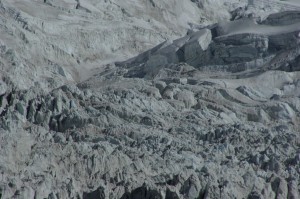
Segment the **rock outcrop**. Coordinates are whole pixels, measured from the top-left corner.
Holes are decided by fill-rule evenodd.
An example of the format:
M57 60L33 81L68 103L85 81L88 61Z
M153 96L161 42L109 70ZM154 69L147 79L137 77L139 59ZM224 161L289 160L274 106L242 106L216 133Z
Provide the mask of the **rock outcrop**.
M268 65L277 60L272 58L284 50L297 49L300 41L300 35L299 22L295 21L294 23L275 25L269 22L273 16L264 20L265 24L257 24L254 20L246 19L242 19L232 22L225 22L204 28L195 32L191 32L186 36L180 39L175 40L170 43L164 43L132 59L116 64L119 66L131 66L133 70L129 70L129 76L144 77L157 75L157 71L169 64L176 64L183 62L202 70L224 70L230 72L241 72L249 69L256 70L261 70L263 65ZM291 15L296 14L296 11L291 11ZM132 71L139 71L138 75ZM288 58L284 61L290 61Z

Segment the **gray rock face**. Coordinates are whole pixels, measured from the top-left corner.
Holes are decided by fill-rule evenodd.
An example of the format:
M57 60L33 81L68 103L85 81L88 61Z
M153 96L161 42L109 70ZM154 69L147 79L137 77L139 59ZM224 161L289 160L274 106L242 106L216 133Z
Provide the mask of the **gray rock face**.
M204 29L192 34L192 36L190 38L182 48L181 50L182 50L184 55L183 60L185 60L187 62L194 59L202 52L206 50L211 42L212 38L211 31L208 29Z
M140 66L138 67L132 67L129 71L129 77L153 77L164 67L169 64L183 62L202 70L212 69L229 71L230 72L239 72L251 69L261 69L261 65L269 65L273 62L272 58L284 50L296 49L300 41L299 31L300 32L298 20L290 24L286 24L279 26L267 23L268 19L265 20L268 25L257 24L254 20L246 19L242 19L232 22L225 22L204 28L198 31L190 33L188 35L169 44L167 43L162 44L134 58L122 63L118 63L118 66Z
M4 179L2 193L5 199L20 195L25 197L64 198L76 197L85 198L193 198L202 197L219 198L246 197L275 198L276 194L282 197L299 195L296 181L285 177L288 173L297 179L298 170L289 170L291 166L297 167L297 147L299 138L298 131L297 116L300 106L293 106L286 104L298 98L297 94L279 98L275 100L269 97L288 81L293 82L299 77L297 71L293 75L280 71L270 71L258 76L233 80L228 78L220 79L213 78L202 80L198 77L204 73L179 73L180 77L189 79L185 83L165 79L149 80L123 77L110 75L104 76L104 81L110 81L110 85L105 85L96 77L76 86L64 86L49 93L45 93L38 96L30 91L15 91L4 96L8 103L1 117L2 140L1 145L7 147L2 149L1 158L5 161L13 156L13 165L1 163ZM258 86L262 88L261 81L276 76L276 85L271 82L263 88L253 90ZM23 168L20 172L29 180L25 182L18 178L16 164ZM252 120L253 117L260 118L261 109L265 110L265 120ZM42 183L35 184L36 172L45 177L39 179ZM181 65L181 71L197 70L190 67ZM164 93L171 89L173 93L172 99ZM151 90L161 93L159 98L152 94ZM15 109L19 106L23 106L24 114ZM17 117L17 123L8 123ZM267 176L275 176L272 180Z
M296 22L300 22L300 12L296 10L292 11L289 11L277 13L272 14L267 17L262 23L262 24L271 25L281 26L282 25L288 25L292 24Z
M242 19L208 25L191 25L187 35L173 41L163 42L157 46L127 61L101 66L98 61L104 61L98 56L118 56L123 53L130 55L129 48L134 47L133 52L146 48L138 43L148 41L153 46L174 29L178 30L196 20L194 11L205 10L201 20L207 21L225 16L237 7L232 4L223 5L221 1L148 1L142 2L92 1L50 0L38 2L1 0L0 6L0 62L0 198L53 199L104 199L113 198L132 199L259 198L267 199L284 198L298 199L300 192L300 150L299 120L300 106L299 38L296 34L300 31L296 12L275 14L258 23L253 19L246 19L250 8L242 8L235 18L241 15ZM75 82L76 73L81 71L91 74ZM102 27L113 28L116 32L109 34L103 32ZM71 73L73 63L79 67ZM43 8L43 14L36 8ZM79 68L87 63L87 68ZM100 67L94 71L95 65Z
M220 17L229 19L229 7L234 6L230 4L226 6L218 1L219 8L218 12L212 10L214 2L206 2L207 9L198 6L196 2L185 0L176 3L172 0L161 1L151 0L130 3L113 0L99 2L92 0L81 1L73 0L41 0L34 2L26 0L20 3L8 0L2 0L0 4L1 27L5 27L1 30L0 51L0 67L14 82L19 89L28 89L33 86L39 85L45 89L51 90L71 81L75 82L84 80L93 75L92 71L116 61L126 60L168 39L172 40L185 34L187 29L200 21L205 24L216 22ZM231 3L239 2L235 0Z

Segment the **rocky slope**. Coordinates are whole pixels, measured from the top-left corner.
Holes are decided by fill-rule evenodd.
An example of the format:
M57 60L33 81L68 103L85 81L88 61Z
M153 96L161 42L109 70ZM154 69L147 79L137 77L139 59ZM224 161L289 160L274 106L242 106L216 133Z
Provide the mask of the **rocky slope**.
M199 7L196 3L189 0L179 1L169 0L165 1L149 0L138 1L134 0L129 1L103 0L99 1L91 0L86 1L66 0L1 0L0 4L1 28L1 38L0 43L2 56L0 65L2 70L8 73L20 89L27 89L37 84L46 89L52 89L62 85L69 81L79 81L88 78L93 69L113 62L127 59L168 39L172 39L182 36L192 24L211 23L221 17L230 18L229 12L224 8L218 14L214 14Z
M0 198L37 199L41 198L54 199L74 198L79 199L147 199L258 198L283 198L296 199L300 197L300 136L299 132L300 94L300 47L300 10L279 12L277 8L269 9L270 16L258 15L262 8L256 5L246 6L247 2L234 2L225 4L221 1L154 1L73 1L69 0L21 1L1 0L0 4L1 34L0 62L1 66L0 87ZM127 60L123 60L149 48L153 48ZM226 16L228 21L214 23ZM218 13L216 7L223 11Z

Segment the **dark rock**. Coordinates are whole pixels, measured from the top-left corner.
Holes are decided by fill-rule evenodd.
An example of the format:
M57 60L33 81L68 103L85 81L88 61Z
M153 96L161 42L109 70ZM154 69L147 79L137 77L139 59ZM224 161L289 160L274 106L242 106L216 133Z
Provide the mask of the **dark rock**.
M184 195L187 199L194 199L198 197L200 193L201 189L201 185L199 179L196 175L191 175L184 183L180 190L180 193Z
M294 10L296 11L288 11L277 13L272 14L267 17L263 22L262 20L262 24L269 25L280 26L285 25L289 25L295 23L300 22L300 11Z
M104 188L102 187L100 187L94 191L88 193L84 192L83 195L83 199L105 199L105 197Z
M248 195L247 199L263 199L262 195L256 192L252 192Z
M143 186L135 189L130 193L126 193L120 198L123 199L162 199L162 196L158 191L149 189L146 187Z
M165 199L180 199L176 192L173 192L168 189L167 188L166 195Z

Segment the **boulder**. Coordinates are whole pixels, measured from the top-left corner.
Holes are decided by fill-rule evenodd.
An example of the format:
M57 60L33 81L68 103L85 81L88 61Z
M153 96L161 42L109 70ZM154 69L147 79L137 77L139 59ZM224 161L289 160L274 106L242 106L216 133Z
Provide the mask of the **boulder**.
M184 102L186 108L190 108L197 104L197 102L194 96L194 93L193 92L186 90L182 90L184 91L180 91L173 97L177 100Z
M284 120L293 121L295 117L295 113L291 107L286 103L279 103L275 105L268 108L268 112L270 117L277 120Z
M212 40L212 35L210 30L208 29L205 29L201 30L192 34L189 40L182 48L182 49L184 56L184 61L188 62L190 60L194 59L200 54L204 51L207 50Z
M198 198L200 192L202 188L198 177L197 176L197 175L192 174L184 183L180 190L180 193L184 195L186 199L193 199Z

